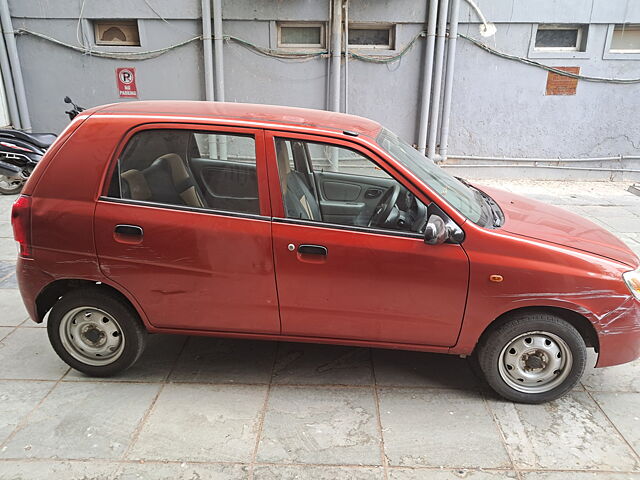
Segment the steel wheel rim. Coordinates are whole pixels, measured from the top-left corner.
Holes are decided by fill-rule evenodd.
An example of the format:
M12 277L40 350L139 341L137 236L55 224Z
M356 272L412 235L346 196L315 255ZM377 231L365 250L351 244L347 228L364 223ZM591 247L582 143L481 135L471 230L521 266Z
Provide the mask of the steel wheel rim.
M553 333L541 331L533 331L519 335L505 345L498 358L498 365L499 373L503 381L512 388L522 393L545 393L563 383L570 373L573 362L571 350L565 341Z
M20 189L25 180L26 179L15 179L10 182L9 177L4 175L0 175L0 188L1 188L7 191L15 191Z
M123 332L119 324L113 316L103 310L93 307L84 306L73 309L66 313L60 322L59 331L61 341L66 351L75 359L85 364L93 366L104 366L113 363L121 356L124 349L125 339Z

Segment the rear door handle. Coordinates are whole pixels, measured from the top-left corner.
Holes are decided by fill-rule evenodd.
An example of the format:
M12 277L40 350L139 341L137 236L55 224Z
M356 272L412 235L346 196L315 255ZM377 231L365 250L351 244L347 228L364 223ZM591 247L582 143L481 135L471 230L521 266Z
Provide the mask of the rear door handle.
M131 237L143 237L143 231L142 227L135 225L120 224L115 226L114 232L119 235L123 235Z
M301 254L305 254L316 255L327 256L328 252L327 248L323 246L303 244L298 246L298 252Z

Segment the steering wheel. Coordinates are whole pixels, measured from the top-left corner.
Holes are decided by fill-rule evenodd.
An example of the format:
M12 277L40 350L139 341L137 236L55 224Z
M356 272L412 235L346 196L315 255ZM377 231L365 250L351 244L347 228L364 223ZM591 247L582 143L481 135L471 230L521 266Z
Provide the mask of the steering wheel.
M383 226L389 218L398 199L401 190L399 184L396 183L385 192L376 207L368 223L367 227L378 226Z

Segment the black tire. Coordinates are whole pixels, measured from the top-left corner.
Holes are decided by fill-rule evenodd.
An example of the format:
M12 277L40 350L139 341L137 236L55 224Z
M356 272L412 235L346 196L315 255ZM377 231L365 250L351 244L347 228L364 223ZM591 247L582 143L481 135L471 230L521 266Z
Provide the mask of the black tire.
M0 194L10 195L19 194L22 190L24 186L25 181L10 183L5 175L0 175ZM6 184L8 186L2 186Z
M477 362L487 382L493 390L506 399L520 403L539 404L559 398L575 386L583 374L587 359L587 352L584 340L578 331L567 321L551 314L540 312L513 314L508 321L484 335L476 349ZM532 344L550 341L550 352L554 352L553 347L558 347L556 354L547 356L549 352L531 347L527 350L518 348L519 344L526 348L527 339ZM520 373L523 369L533 368L533 375L525 380ZM548 358L564 363L564 367L553 369L552 362ZM534 380L545 375L552 375L550 380ZM537 357L531 360L534 365L528 365L526 358ZM530 390L523 392L517 388ZM508 350L506 346L515 346ZM540 385L532 383L540 381Z
M87 375L97 377L108 377L123 371L131 366L139 359L145 348L147 333L137 313L130 305L111 293L96 287L75 290L63 296L53 307L50 313L47 326L49 339L54 349L60 358L71 367ZM63 321L67 324L70 320L65 320L66 315L84 308L100 310L112 318L116 326L113 336L120 338L121 345L118 349L118 357L106 364L100 365L92 365L90 360L84 361L80 358L83 354L76 348L67 346L71 340L63 340L61 330L60 326ZM102 322L108 323L109 319L102 318Z

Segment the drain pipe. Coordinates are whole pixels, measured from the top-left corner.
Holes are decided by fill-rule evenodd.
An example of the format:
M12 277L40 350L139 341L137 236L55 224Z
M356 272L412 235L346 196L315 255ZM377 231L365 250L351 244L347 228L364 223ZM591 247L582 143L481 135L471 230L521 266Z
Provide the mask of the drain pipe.
M340 89L341 72L342 42L342 0L332 0L331 37L330 84L330 91L331 95L330 102L330 110L339 113L341 100ZM338 149L331 149L329 160L331 171L338 171L339 167Z
M435 61L433 76L432 100L433 104L431 110L429 119L428 134L427 156L434 161L435 159L439 113L444 57L444 53L448 8L448 0L440 0L440 10L439 14L436 38Z
M623 155L599 157L566 157L568 158L556 157L539 158L533 157L509 157L487 156L461 155L449 155L447 159L453 159L479 161L521 162L530 163L588 163L595 162L616 161L621 162L627 160L640 160L640 155ZM494 166L504 166L498 164Z
M9 60L3 35L0 35L0 68L5 92L10 122L15 129L20 129L21 125L14 87Z
M213 65L213 45L211 27L212 29L211 8L211 0L201 0L202 22L202 39L203 43L205 92L205 101L215 101L214 90ZM208 134L209 158L218 158L218 145L215 136Z
M451 106L452 98L453 82L456 54L456 48L458 33L458 23L460 0L451 0L451 9L449 23L449 33L446 68L444 83L444 91L442 115L440 134L440 149L439 147L440 160L445 160L447 155L449 130Z
M222 0L213 0L213 27L214 39L215 61L215 101L225 102L224 83L223 43L222 12Z
M340 87L342 46L341 41L342 34L341 30L342 26L342 0L333 0L333 5L332 9L333 15L331 21L331 59L330 82L331 97L330 110L340 112Z
M484 164L473 165L467 164L454 165L453 163L448 165L442 165L442 168L448 169L463 168L507 168L530 169L547 169L558 170L581 171L615 172L624 173L640 173L640 169L609 168L603 167L582 167L566 166L544 165L528 165L510 164L506 165Z
M0 19L3 32L14 85L18 112L22 129L30 132L32 130L26 98L26 95L20 63L15 40L14 32L11 20L9 8L7 0L0 0Z
M418 144L418 149L420 153L424 154L426 149L427 139L427 133L433 74L433 66L435 42L438 5L438 0L428 0L429 7L428 11L426 41L426 50L424 59L423 78L421 89L421 103L419 123Z
M211 0L202 0L201 4L202 16L202 29L203 35L202 39L203 43L204 63L205 89L205 100L210 101L214 101L213 74L213 53L212 46L213 46L211 30Z
M349 47L349 41L348 37L349 33L349 0L344 0L344 66L344 113L348 113L348 98L349 94L348 89L348 75L349 53L348 49Z
M215 62L214 67L215 75L214 92L216 101L221 102L225 102L224 75L223 48L224 46L222 18L222 0L213 0L213 24L214 44ZM217 137L218 142L219 158L223 160L227 160L227 144L225 135L221 135Z

